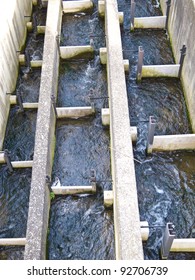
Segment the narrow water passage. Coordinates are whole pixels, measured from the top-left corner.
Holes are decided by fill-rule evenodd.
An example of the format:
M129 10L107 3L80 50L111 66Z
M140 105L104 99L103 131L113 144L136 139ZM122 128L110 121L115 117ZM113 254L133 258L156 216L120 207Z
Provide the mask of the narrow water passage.
M95 1L94 14L80 13L74 16L67 15L63 16L63 21L61 39L61 45L81 45L88 44L92 38L95 48L95 57L91 60L78 60L66 62L61 61L57 105L58 107L87 106L93 102L96 110L95 117L78 120L57 121L56 130L56 147L52 177L53 184L70 185L90 185L90 169L96 170L97 184L97 194L61 197L57 196L52 200L48 233L48 258L53 260L66 259L74 260L81 259L115 259L114 240L113 210L105 210L103 204L103 190L112 190L109 145L110 147L109 129L102 127L100 111L102 107L108 107L106 75L106 69L100 64L99 55L99 47L105 47L104 23L97 14L97 1ZM130 34L130 0L119 0L119 11L124 11L125 17L124 25L121 29L124 58L129 59L130 65L130 74L126 76L127 87L131 125L138 126L138 140L134 148L135 163L140 214L140 219L148 221L150 226L150 236L144 247L145 259L160 259L159 252L164 227L167 221L173 222L176 227L177 238L194 238L195 218L194 213L195 199L195 151L184 152L156 153L146 157L146 144L149 116L153 115L157 120L156 135L181 134L191 133L182 87L180 81L176 79L143 79L139 85L136 81L136 71L138 46L142 45L145 51L144 64L170 64L174 63L170 44L164 31L150 30L136 30ZM19 170L10 175L4 166L0 168L0 214L2 218L0 222L0 237L25 237L31 176L31 169ZM30 110L21 115L16 106L11 109L5 140L4 149L10 150L12 160L28 160L33 159L34 140L36 120L36 111ZM24 102L38 102L41 70L34 70L27 78L21 73L18 80L17 89L22 95ZM161 15L158 0L137 0L136 16L148 16ZM43 38L39 37L29 37L27 45L31 58L42 59ZM22 259L24 248L12 247L0 247L0 259ZM178 254L172 253L168 259L195 259L195 254ZM44 14L36 16L40 25L44 25Z
M143 46L144 52L144 65L174 64L170 43L164 30L136 30L130 34L130 22L129 20L130 8L129 4L120 2L120 6L125 9L125 21L122 36L124 55L130 62L130 74L126 77L131 125L136 125L138 129L138 140L134 148L135 164L140 215L140 219L148 221L150 228L150 235L148 240L144 246L145 259L160 259L159 251L165 224L170 221L176 226L176 238L190 238L194 237L195 218L194 214L195 200L195 152L191 151L183 152L154 153L150 156L146 156L146 151L149 116L154 116L157 121L155 135L162 135L183 134L192 133L189 121L183 92L181 84L178 79L144 79L138 84L136 78L138 51L138 46ZM136 16L152 16L161 14L156 1L136 1ZM179 254L171 253L169 259L194 259L194 254Z
M31 168L19 169L15 169L12 174L8 171L6 166L0 166L0 173L0 238L21 238L26 236L26 230L28 214L30 188L31 182ZM10 110L7 126L3 149L7 149L10 153L10 157L12 161L18 161L33 160L34 147L36 124L37 110L25 110L24 112L20 112L18 105L13 105ZM41 69L33 69L29 74L25 74L27 69L25 65L20 68L15 92L12 94L20 93L23 100L23 102L38 102L40 82ZM35 36L34 31L28 34L25 46L25 50L29 53L31 61L32 60L42 59L44 36L40 35ZM24 255L24 246L0 246L0 259L23 259ZM40 10L37 6L33 11L33 17L36 18L37 25L45 25L46 13L45 9Z
M53 181L62 185L90 185L90 173L91 169L95 170L97 182L97 194L93 195L82 195L63 197L57 197L53 200L51 208L48 243L48 259L115 259L114 241L113 214L111 210L105 211L103 204L103 191L112 189L109 147L109 130L103 127L101 121L101 108L108 107L106 75L106 71L105 67L101 66L99 56L99 48L104 46L104 41L103 24L95 11L93 15L82 14L71 16L64 16L63 19L62 31L63 45L81 45L88 44L92 38L95 50L95 57L91 60L84 60L69 62L61 62L57 103L59 107L64 106L90 106L93 102L96 112L95 117L79 120L70 120L57 122L56 133L56 148L53 171ZM90 32L94 36L90 37Z

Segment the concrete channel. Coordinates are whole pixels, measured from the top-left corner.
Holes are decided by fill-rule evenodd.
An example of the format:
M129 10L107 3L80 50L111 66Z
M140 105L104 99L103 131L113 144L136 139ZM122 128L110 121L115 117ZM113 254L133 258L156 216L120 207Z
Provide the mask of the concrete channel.
M0 239L0 246L25 246L24 260L37 260L46 258L47 235L50 207L50 193L63 195L96 192L95 180L90 186L71 186L51 187L51 177L55 146L55 132L56 120L62 118L78 118L95 114L94 106L82 107L56 107L56 101L58 93L58 80L60 59L77 58L85 54L93 55L94 51L92 45L78 46L60 46L61 23L63 14L75 13L87 11L93 8L92 0L74 1L48 0L41 3L47 6L47 17L46 26L39 26L38 34L45 34L43 60L30 61L30 67L41 67L41 83L38 103L21 103L22 109L37 109L37 120L34 153L33 161L11 161L4 150L0 154L0 164L7 164L9 168L32 168L32 175L26 238ZM137 128L132 126L129 116L125 72L129 71L129 61L123 59L123 53L120 27L125 15L118 12L117 0L100 0L98 6L100 16L105 17L106 48L100 49L100 59L102 64L106 64L109 107L102 110L102 125L109 125L110 133L110 145L112 176L112 191L104 191L104 202L106 206L113 207L115 239L115 255L117 260L140 260L144 259L142 242L148 240L149 228L147 221L140 221L137 192L133 150L132 142L137 140ZM180 1L173 1L170 12L168 22L166 14L166 1L160 0L164 16L152 18L135 18L131 30L146 28L163 28L167 24L175 58L178 64L172 65L142 66L142 74L138 77L177 77L180 70L180 48L185 43L189 52L182 65L181 78L184 88L185 95L193 130L195 133L195 116L194 107L195 99L193 93L195 82L193 71L189 71L189 62L192 69L195 58L191 49L191 42L190 33L180 31L179 33L182 38L178 39L176 29L178 22L182 15L180 9L184 5L189 12L192 27L195 23L195 19L190 10L195 4L193 0L185 4ZM18 70L18 66L26 63L26 57L18 54L24 44L27 30L31 30L32 26L31 22L25 19L24 15L31 14L33 5L39 2L27 0L13 7L12 16L16 22L17 28L10 24L6 34L4 34L6 45L2 43L3 37L0 38L2 68L0 75L1 83L0 92L2 97L0 103L2 109L0 113L0 150L2 150L7 121L10 105L15 105L18 101L16 96L6 94L14 92ZM194 134L175 135L153 136L149 151L195 150L195 141ZM195 252L195 243L193 239L175 239L169 246L169 252ZM7 62L11 57L12 63L11 67L7 68ZM180 29L186 24L186 14ZM180 44L175 43L179 39ZM7 17L11 17L8 12ZM17 50L13 49L13 44ZM6 48L10 50L6 53Z

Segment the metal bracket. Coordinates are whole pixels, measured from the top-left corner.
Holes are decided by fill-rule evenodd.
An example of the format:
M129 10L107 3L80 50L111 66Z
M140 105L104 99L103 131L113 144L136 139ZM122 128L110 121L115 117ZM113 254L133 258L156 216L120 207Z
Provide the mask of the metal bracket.
M33 24L33 31L35 39L36 39L37 33L38 35L37 28L37 24L38 26L37 21L36 14L33 14L32 22Z
M24 112L23 101L21 94L22 93L16 92L17 103L19 106L21 112Z
M26 50L25 53L26 66L28 70L27 72L28 74L31 70L31 62L30 55L28 50Z
M58 35L56 35L56 40L59 54L60 56L60 43L61 37L58 33Z
M168 31L168 25L170 10L171 4L171 0L167 0L166 5L167 3L166 17L165 30Z
M134 24L135 12L135 5L136 5L134 0L131 0L131 4L130 19L130 28L133 32L134 28Z
M169 222L169 223L166 224L165 230L162 242L161 249L161 255L162 259L167 259L172 245L174 239L176 234L175 232L175 228L174 224Z
M50 192L52 192L51 183L51 177L48 175L46 175L45 181L48 188Z
M141 81L142 75L143 57L144 59L144 51L142 46L139 46L138 51L138 56L137 71L137 80L140 81Z
M182 48L181 50L180 48L181 55L179 65L180 63L179 73L178 74L178 78L181 78L181 75L184 61L186 54L186 52L187 48L185 44L184 44Z
M56 103L56 99L54 95L52 95L51 97L52 105L56 116L57 118L57 114Z
M156 121L154 117L155 116L150 116L149 119L148 137L147 142L147 153L151 153L152 151L152 147L154 139L154 135L156 123Z
M8 168L10 172L13 172L13 168L10 157L10 152L6 149L5 148L4 154L4 158Z

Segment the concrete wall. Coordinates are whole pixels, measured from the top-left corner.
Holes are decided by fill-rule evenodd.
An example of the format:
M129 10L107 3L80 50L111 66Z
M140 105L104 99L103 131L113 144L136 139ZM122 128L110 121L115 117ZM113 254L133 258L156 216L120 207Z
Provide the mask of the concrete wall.
M187 47L187 53L185 58L184 63L182 74L182 82L184 90L187 105L192 126L193 131L195 134L195 46L194 42L195 38L195 0L172 0L169 21L169 34L176 63L178 63L180 58L180 49L184 43ZM165 15L166 12L166 0L160 0L162 10Z
M48 5L47 12L46 29L44 42L43 59L39 99L39 104L37 117L35 143L33 165L32 173L30 197L28 217L26 238L26 242L24 258L26 260L37 260L46 258L46 246L50 205L50 192L46 180L46 176L51 177L53 159L55 144L55 126L56 118L51 99L52 94L53 95L57 96L59 65L59 51L56 36L61 33L61 21L62 15L61 0L49 0Z
M18 56L17 51L21 50L21 49L25 42L27 30L26 29L26 21L29 20L23 16L31 15L32 7L32 0L11 0L7 1L3 1L0 11L0 150L2 150L3 143L9 111L10 106L9 97L6 93L12 93L15 89L18 73Z

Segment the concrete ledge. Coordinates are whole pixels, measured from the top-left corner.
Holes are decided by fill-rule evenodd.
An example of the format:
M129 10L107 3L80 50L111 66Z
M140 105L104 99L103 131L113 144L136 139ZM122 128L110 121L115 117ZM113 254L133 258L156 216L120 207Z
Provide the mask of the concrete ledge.
M113 191L111 190L107 191L104 191L104 206L107 208L114 206L113 205L114 198L113 193Z
M31 67L34 68L38 68L42 67L43 61L41 60L32 60L30 63Z
M32 168L33 162L34 161L11 161L12 167L15 168ZM6 163L4 155L4 152L3 152L1 153L0 154L0 164L4 164Z
M46 180L47 176L51 177L54 150L55 148L55 127L56 119L55 112L53 109L51 96L57 97L57 91L59 67L59 51L56 36L61 33L61 23L62 15L61 0L49 0L47 10L46 30L44 39L43 62L41 76L39 99L39 104L37 116L36 130L33 163L31 185L29 204L29 208L26 235L27 243L25 247L24 260L38 260L46 258L46 248L48 224L50 205L50 191Z
M134 18L134 28L131 25L131 30L135 29L164 29L165 27L166 20L166 16L157 16L155 17L142 17Z
M195 252L195 239L193 238L189 239L174 239L172 246L170 250L170 252Z
M92 57L94 54L94 49L91 45L87 45L85 46L64 46L60 47L60 55L62 59L80 58L87 57Z
M72 118L76 119L87 116L95 114L95 110L94 107L90 106L85 106L87 107L60 107L56 108L57 114L57 118L61 119L62 118ZM23 103L23 108L26 109L38 109L39 103L30 103L26 102L28 103ZM16 105L17 103L17 98L15 95L11 95L13 96L10 96L10 104L12 105Z
M98 12L101 17L104 17L105 15L105 1L103 0L99 0L98 3Z
M15 168L32 168L33 164L33 161L12 161L11 163L14 169Z
M39 26L35 27L37 28L37 34L45 34L45 32L46 26ZM31 32L33 29L33 23L31 22L27 22L26 25L28 32Z
M170 135L158 136L154 136L154 140L152 148L153 151L165 151L184 150L195 150L195 134L184 134L182 135Z
M42 65L43 61L41 60L31 60L30 62L30 66L33 68L37 68L42 67ZM19 61L20 65L25 65L26 61L26 58L24 54L20 54L19 57Z
M109 126L110 124L110 112L109 108L103 108L101 109L101 113L102 125L105 126Z
M107 48L103 47L105 48L101 48L99 49L100 59L101 64L105 65L107 62ZM129 72L129 61L128 59L124 59L123 61L124 65L124 70L125 72Z
M180 65L176 65L178 64L174 65L147 65L142 66L142 78L146 77L150 78L151 77L176 77L176 78L178 77Z
M110 112L109 108L102 108L101 111L102 125L106 126L110 125ZM131 138L132 142L136 142L137 140L137 127L133 126L130 126L130 130Z
M5 163L4 154L4 152L3 152L1 153L0 154L0 164L3 163Z
M25 246L26 244L26 238L1 238L0 241L0 246Z
M40 34L45 34L46 26L37 26L37 33Z
M140 221L141 233L142 241L147 241L149 237L149 225L147 221Z
M52 187L52 191L53 191L55 195L69 195L80 194L87 193L85 194L95 193L96 191L96 186L95 184L91 186L66 186L56 187Z
M113 212L114 210L115 247L116 260L143 260L143 251L140 226L139 213L134 165L133 152L131 137L129 113L126 86L124 68L120 27L119 23L117 1L115 0L106 0L105 5L105 24L106 36L107 58L107 75L110 113L110 131L111 153L111 160L113 187L114 203Z
M89 106L89 107L69 107L56 108L57 112L57 117L58 119L65 118L72 118L76 119L91 115L93 115L95 112L94 108Z
M90 0L84 0L80 1L63 1L63 11L65 14L68 13L75 13L84 11L89 10L91 10L93 7L93 2Z
M103 0L99 0L98 3L98 12L100 17L104 17L105 15L105 1ZM124 13L122 12L118 12L119 19L119 23L122 24L123 24L124 20Z

